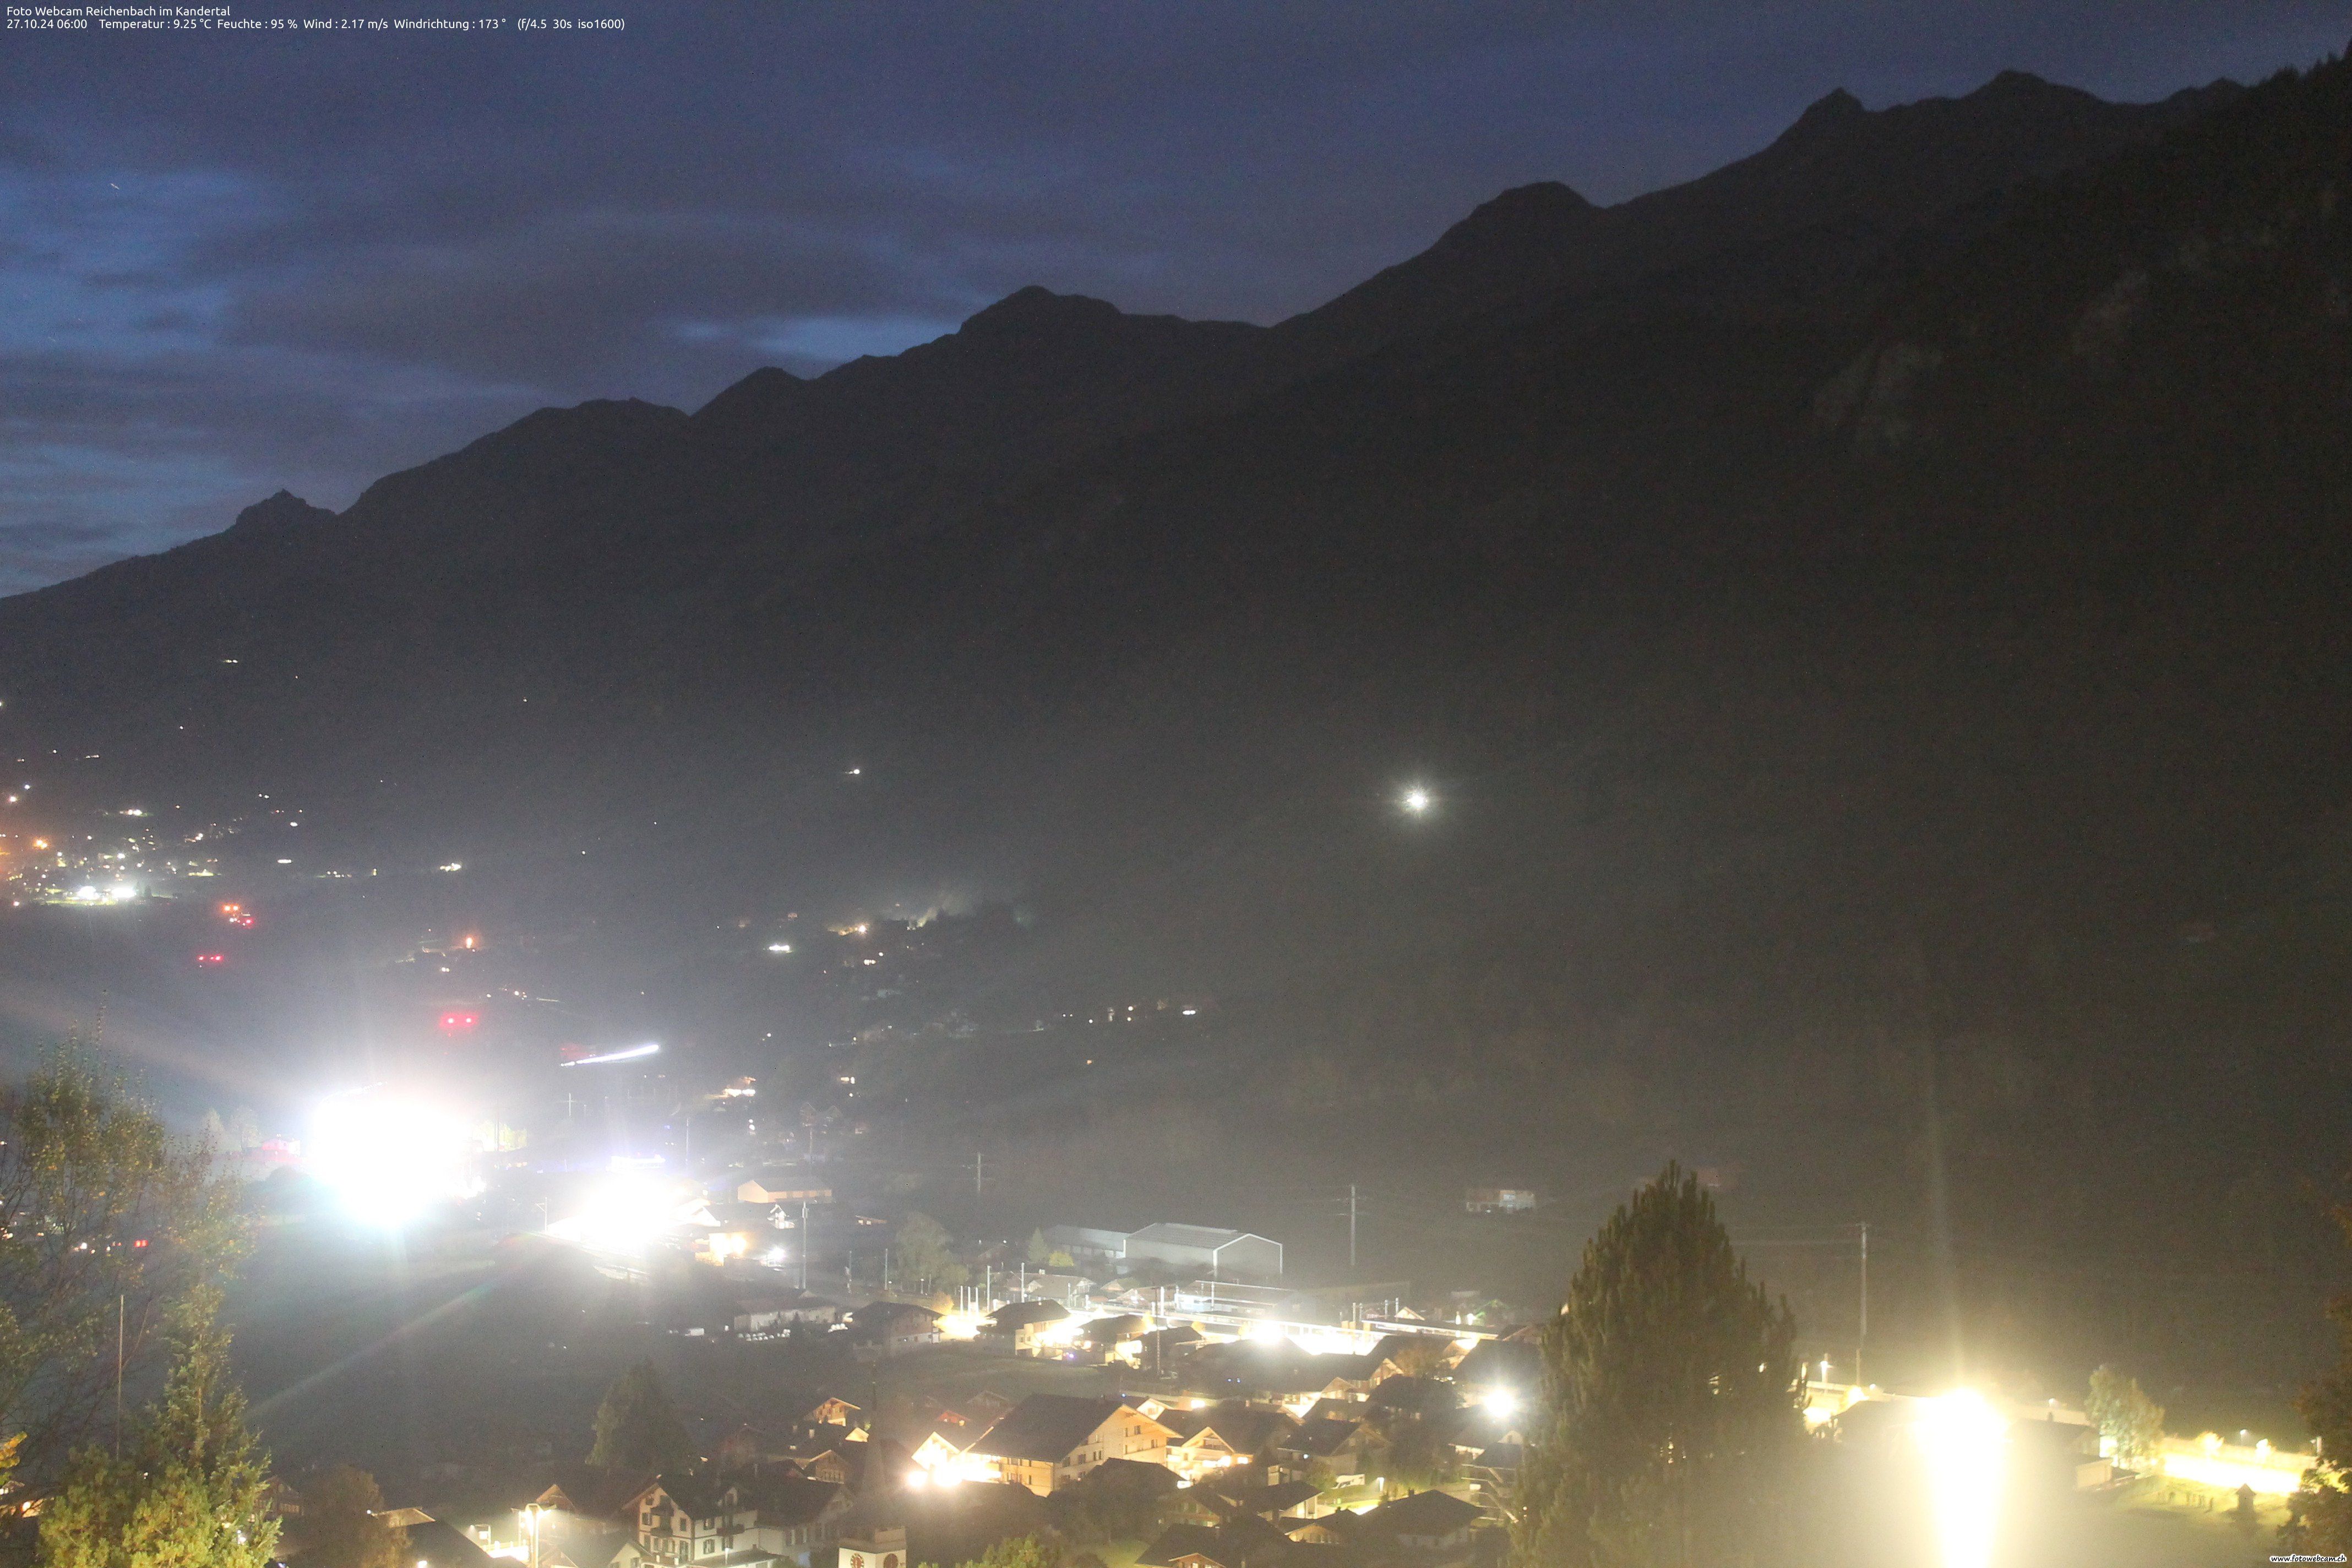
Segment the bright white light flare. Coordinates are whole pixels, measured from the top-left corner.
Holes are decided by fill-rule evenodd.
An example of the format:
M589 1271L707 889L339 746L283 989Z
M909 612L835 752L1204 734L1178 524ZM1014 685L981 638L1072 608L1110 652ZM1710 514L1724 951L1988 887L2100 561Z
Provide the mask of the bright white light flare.
M320 1103L312 1116L310 1164L313 1174L336 1193L353 1217L371 1225L397 1229L437 1204L472 1196L483 1189L473 1166L483 1143L478 1123L445 1107L373 1088L337 1095Z
M599 1184L578 1213L549 1225L548 1234L597 1252L627 1257L641 1257L661 1237L682 1226L697 1198L691 1184L635 1172L618 1172Z
M1402 803L1407 812L1416 816L1426 814L1433 805L1433 798L1428 790L1418 786L1405 791Z
M657 1054L661 1048L658 1043L648 1043L621 1050L582 1058L559 1064L568 1068L612 1063L639 1058Z
M1915 1431L1927 1466L1944 1568L1989 1568L1993 1551L2006 1458L2008 1421L1974 1392L1961 1389L1929 1400L1922 1406Z

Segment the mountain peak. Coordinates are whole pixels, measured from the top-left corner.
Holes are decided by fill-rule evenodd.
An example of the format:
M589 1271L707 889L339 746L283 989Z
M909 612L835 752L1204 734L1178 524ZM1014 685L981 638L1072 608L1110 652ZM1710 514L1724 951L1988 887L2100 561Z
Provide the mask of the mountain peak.
M1809 134L1851 122L1867 116L1869 111L1853 93L1842 87L1831 91L1809 105L1783 135Z
M1123 313L1108 301L1076 294L1059 294L1033 283L982 309L963 322L958 335L998 336L1099 328L1118 322Z
M268 498L242 509L228 531L249 537L282 533L311 522L331 520L336 514L328 509L316 507L282 488Z
M1572 188L1558 181L1543 181L1507 189L1478 206L1444 233L1432 250L1461 250L1555 242L1564 231L1600 209Z

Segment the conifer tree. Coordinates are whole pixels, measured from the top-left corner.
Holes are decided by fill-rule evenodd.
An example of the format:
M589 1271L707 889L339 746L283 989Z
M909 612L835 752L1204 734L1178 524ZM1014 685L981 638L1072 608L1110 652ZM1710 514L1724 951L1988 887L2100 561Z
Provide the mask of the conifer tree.
M595 1442L587 1462L602 1468L677 1474L692 1469L698 1461L689 1438L660 1384L657 1373L650 1361L641 1361L625 1370L611 1385L601 1403L595 1419Z
M1710 1199L1694 1177L1671 1163L1590 1241L1560 1315L1544 1331L1543 1409L1530 1426L1516 1546L1525 1568L1760 1568L1790 1560L1794 1552L1792 1492L1805 1440L1792 1316L1748 1279Z
M273 1557L280 1526L267 1504L267 1458L247 1420L247 1403L229 1369L227 1333L218 1325L219 1289L208 1285L194 1290L175 1313L174 1356L160 1401L146 1413L133 1441L120 1458L98 1445L82 1449L40 1517L38 1554L42 1568L263 1568Z
M300 1521L302 1553L299 1561L309 1568L401 1568L408 1543L407 1531L383 1516L383 1500L375 1479L366 1471L341 1465L304 1489Z

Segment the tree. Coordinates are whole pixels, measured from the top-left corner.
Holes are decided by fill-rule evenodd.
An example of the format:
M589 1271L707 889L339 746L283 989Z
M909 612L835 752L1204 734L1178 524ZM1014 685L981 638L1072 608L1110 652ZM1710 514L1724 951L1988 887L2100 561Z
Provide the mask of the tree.
M1516 1542L1521 1563L1544 1568L1729 1568L1780 1563L1793 1552L1792 1489L1804 1439L1792 1316L1749 1279L1709 1198L1695 1179L1672 1163L1614 1215L1588 1246L1560 1315L1544 1331L1542 1410L1530 1423Z
M685 1428L666 1394L651 1361L640 1361L618 1376L602 1399L595 1419L595 1442L587 1462L600 1468L677 1474L694 1469L698 1460Z
M171 1138L158 1116L76 1040L69 1037L22 1081L0 1085L0 1436L18 1436L19 1482L36 1488L51 1487L113 1410L118 1342L128 1385L152 1388L162 1373L171 1325L194 1292L222 1278L242 1256L247 1240L234 1181L215 1175L208 1149Z
M948 1234L937 1221L919 1212L910 1213L898 1230L896 1242L900 1277L915 1283L926 1291L953 1288L965 1282L967 1276L963 1268L955 1258Z
M2111 1365L2101 1365L2091 1375L2085 1411L2107 1442L2108 1451L2118 1466L2137 1471L2152 1470L2159 1461L2165 1410L2142 1391L2137 1382Z
M1048 1536L1031 1534L999 1541L986 1549L981 1559L963 1564L961 1568L1066 1568L1067 1554L1061 1542Z
M42 1568L261 1568L273 1559L279 1529L267 1498L267 1460L247 1420L247 1404L228 1367L228 1334L218 1326L219 1289L208 1285L194 1291L174 1310L173 1360L160 1400L144 1414L134 1440L121 1458L94 1444L79 1450L39 1519L38 1557Z
M2290 1500L2288 1521L2280 1533L2290 1552L2326 1555L2352 1551L2352 1292L2331 1298L2326 1312L2337 1330L2338 1359L2334 1369L2302 1391L2295 1406L2318 1444L2321 1458L2305 1475L2304 1485ZM2338 1203L2330 1215L2347 1239L2352 1241L2352 1205Z
M1052 1250L1041 1228L1034 1228L1026 1247L1026 1259L1032 1267L1043 1267L1048 1264L1053 1255Z
M344 1465L332 1469L303 1492L301 1523L304 1551L300 1561L309 1568L398 1568L406 1558L407 1531L383 1516L383 1501L378 1484L369 1472Z

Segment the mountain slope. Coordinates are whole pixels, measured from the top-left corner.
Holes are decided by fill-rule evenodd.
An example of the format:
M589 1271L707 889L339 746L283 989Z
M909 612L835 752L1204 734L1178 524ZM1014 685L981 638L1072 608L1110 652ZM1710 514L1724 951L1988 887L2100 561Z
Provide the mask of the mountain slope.
M1874 114L1828 100L1764 153L1693 185L1601 212L1557 188L1507 194L1414 262L1275 330L1134 321L1097 303L1023 294L936 345L803 383L764 372L695 415L614 404L540 415L321 519L281 499L224 537L0 605L9 735L89 763L92 791L297 795L333 845L465 861L599 909L658 903L685 926L973 889L1021 893L1045 933L992 982L1021 998L1215 993L1235 1022L1221 1056L1136 1059L1048 1104L919 1102L941 1124L1039 1139L1034 1181L1105 1169L1216 1100L1194 1162L1299 1183L1366 1154L1442 1182L1508 1164L1560 1187L1604 1189L1667 1151L1745 1166L1776 1216L1943 1237L1997 1312L2048 1278L2003 1258L2169 1254L2233 1288L2195 1286L2137 1330L2181 1359L2276 1352L2312 1281L2260 1273L2285 1231L2263 1198L2342 1151L2351 659L2338 606L2352 573L2352 264L2341 200L2352 170L2352 70L2334 62L2306 75L2128 112L2014 78L1963 100ZM947 1028L859 1063L915 1098L968 1058ZM2085 1334L2153 1287L2114 1270L2066 1280ZM1432 784L1444 810L1412 826L1391 804L1406 781ZM1924 1263L1904 1310L1941 1321Z

